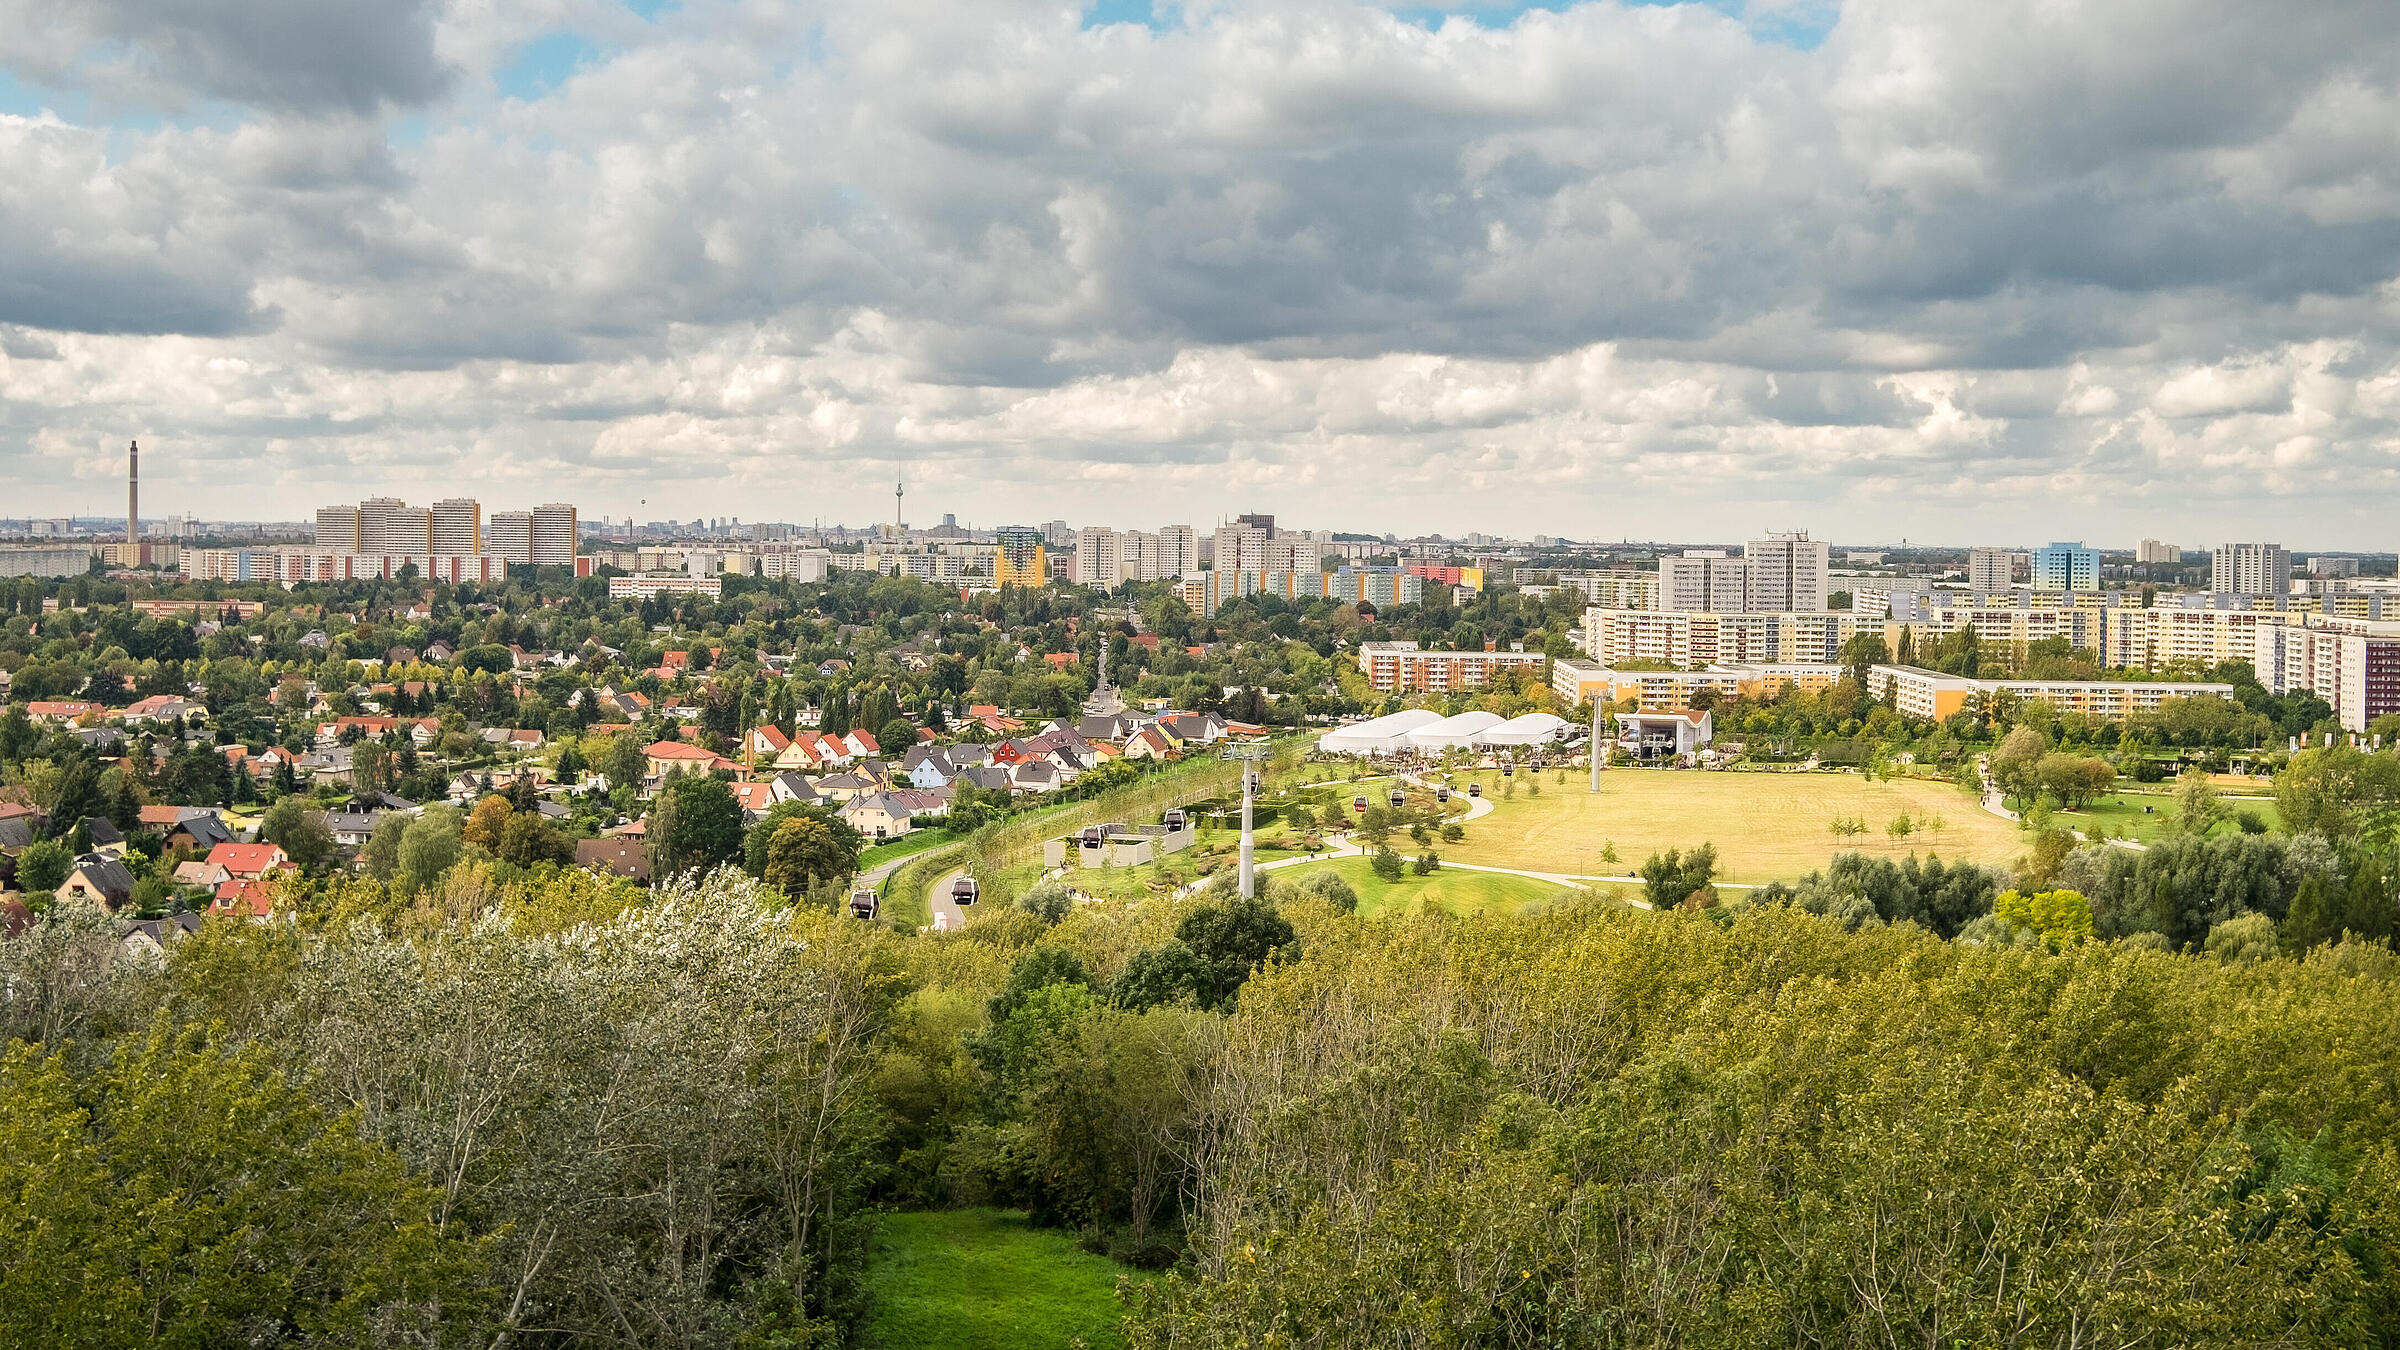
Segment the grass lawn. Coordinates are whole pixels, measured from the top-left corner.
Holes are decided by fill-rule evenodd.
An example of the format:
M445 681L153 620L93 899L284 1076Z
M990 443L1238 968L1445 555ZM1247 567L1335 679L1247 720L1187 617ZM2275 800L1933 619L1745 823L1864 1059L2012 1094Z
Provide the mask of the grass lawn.
M1369 917L1419 914L1430 908L1461 915L1482 912L1515 912L1527 903L1556 901L1572 893L1564 887L1530 878L1446 868L1423 877L1408 873L1397 883L1385 883L1374 874L1367 858L1350 857L1280 869L1271 874L1281 882L1294 882L1315 871L1330 869L1339 874L1360 896L1359 914Z
M1115 1290L1117 1278L1135 1271L1084 1251L1062 1232L1033 1228L1021 1211L971 1210L897 1213L884 1217L867 1278L875 1300L869 1343L883 1350L1064 1350L1079 1337L1094 1350L1124 1345Z
M2077 812L2056 812L2052 819L2057 825L2090 835L2103 828L2113 837L2130 837L2149 844L2173 832L2174 800L2170 794L2126 792L2108 794ZM2274 801L2230 798L2225 803L2236 814L2255 811L2271 831L2282 831L2282 819ZM2218 826L2217 834L2231 834L2238 828L2230 823ZM2147 815L2142 808L2146 806L2153 808Z
M1454 789L1476 780L1495 804L1494 812L1465 826L1466 840L1440 848L1445 860L1555 872L1631 874L1654 852L1714 842L1720 857L1718 880L1747 883L1797 879L1846 850L1891 857L1935 852L1952 859L2005 862L2025 853L2030 841L2013 824L1983 810L1972 793L1944 781L1905 778L1870 782L1863 774L1718 772L1614 769L1604 771L1601 794L1593 796L1573 773L1563 787L1545 774L1540 797L1529 797L1521 784L1514 799L1502 798L1504 780L1491 771L1456 776ZM1862 819L1866 833L1844 836L1831 832L1831 821L1846 817ZM1905 813L1920 827L1906 837L1892 837L1885 827ZM1619 861L1608 865L1600 853L1612 843ZM1923 827L1930 817L1945 822L1938 831Z
M873 846L862 851L859 863L861 870L867 870L893 860L910 856L955 840L958 837L939 829L921 829L883 844Z

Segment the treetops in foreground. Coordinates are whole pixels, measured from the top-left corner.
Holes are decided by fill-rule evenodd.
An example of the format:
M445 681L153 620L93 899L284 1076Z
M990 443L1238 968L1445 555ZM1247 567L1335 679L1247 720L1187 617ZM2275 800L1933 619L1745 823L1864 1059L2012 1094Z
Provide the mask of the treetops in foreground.
M1646 913L1582 896L1517 918L1362 920L1338 883L1268 884L1263 897L1070 904L1055 885L981 910L962 933L909 936L835 916L731 870L647 892L572 872L504 884L468 865L400 901L373 878L340 883L292 924L215 926L151 963L127 958L108 925L61 914L0 950L0 1324L8 1344L842 1345L866 1324L860 1271L874 1207L1006 1203L1164 1273L1128 1309L1134 1345L1751 1346L1766 1344L2384 1344L2400 1332L2400 964L2383 944L2349 939L2285 957L2267 919L2186 953L2082 931L2074 903L2022 877L1963 921L1989 871L1852 868L1816 885L1868 897L1875 919L1774 902ZM2187 858L2132 890L2215 875ZM2185 849L2263 843L2233 834Z

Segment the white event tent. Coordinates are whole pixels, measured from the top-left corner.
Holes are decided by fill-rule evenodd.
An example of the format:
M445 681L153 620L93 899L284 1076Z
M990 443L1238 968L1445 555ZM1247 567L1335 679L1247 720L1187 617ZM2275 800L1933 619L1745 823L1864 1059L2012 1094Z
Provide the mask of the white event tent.
M1417 750L1436 751L1470 745L1475 735L1500 724L1503 719L1487 711L1469 711L1426 724L1407 733L1408 744Z
M1420 728L1443 720L1438 713L1425 709L1409 709L1336 729L1323 735L1318 742L1318 750L1331 754L1385 754L1396 753L1409 747L1408 734Z
M1520 747L1544 744L1555 740L1570 727L1569 723L1553 714L1536 712L1524 714L1500 723L1474 735L1471 742L1478 747Z

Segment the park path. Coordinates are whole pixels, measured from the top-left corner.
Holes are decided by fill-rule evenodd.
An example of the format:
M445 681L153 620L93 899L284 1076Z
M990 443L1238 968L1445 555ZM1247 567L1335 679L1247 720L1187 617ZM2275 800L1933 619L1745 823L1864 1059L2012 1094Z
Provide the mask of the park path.
M950 890L953 881L968 874L964 868L954 868L936 877L929 886L926 895L928 908L933 917L933 928L937 931L956 931L964 926L966 916L963 910L951 899Z

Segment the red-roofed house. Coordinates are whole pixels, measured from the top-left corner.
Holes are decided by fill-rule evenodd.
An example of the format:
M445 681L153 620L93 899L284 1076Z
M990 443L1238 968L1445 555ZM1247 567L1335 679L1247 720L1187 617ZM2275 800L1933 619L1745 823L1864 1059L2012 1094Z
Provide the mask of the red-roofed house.
M850 731L842 740L852 755L861 756L871 756L881 753L881 747L875 738L864 729Z
M663 740L646 745L644 752L651 774L709 772L719 767L732 768L731 762L702 747L681 742Z
M101 705L94 702L71 700L55 701L33 701L28 706L28 716L32 721L65 724L76 722L86 716L102 711Z
M260 878L270 871L290 866L290 859L278 845L267 843L252 844L220 843L213 848L204 860L209 865L223 868L235 880Z
M186 698L174 695L154 695L136 701L124 709L118 716L128 724L146 723L174 718L206 718L205 706Z
M216 889L208 911L215 917L246 918L254 922L264 922L270 918L273 910L273 896L267 885L259 879L235 877L222 882Z
M772 763L791 747L792 741L771 723L753 728L744 738L744 749L746 754L761 762Z
M746 815L754 819L764 816L775 803L772 782L738 782L729 785L734 796L741 805Z

